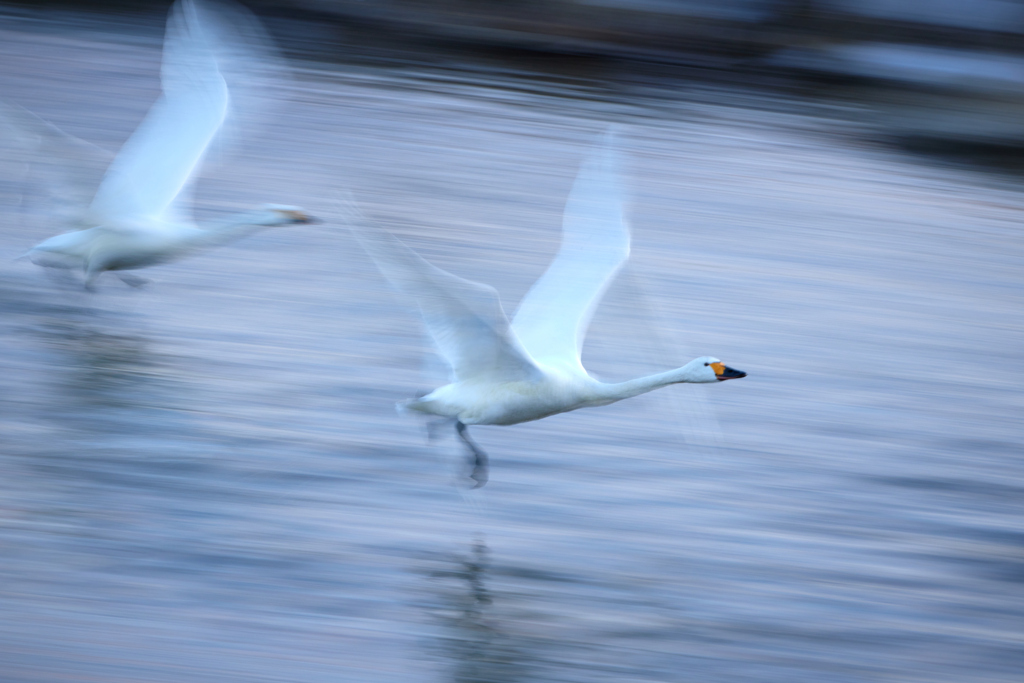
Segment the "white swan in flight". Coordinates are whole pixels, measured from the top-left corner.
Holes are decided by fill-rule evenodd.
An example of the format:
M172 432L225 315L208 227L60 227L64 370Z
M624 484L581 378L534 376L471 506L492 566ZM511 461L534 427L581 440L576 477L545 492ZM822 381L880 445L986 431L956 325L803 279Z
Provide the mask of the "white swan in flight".
M221 26L192 0L180 0L171 10L165 35L161 76L163 94L111 163L89 205L75 215L72 225L77 229L51 238L33 247L25 256L40 266L83 269L89 290L102 272L131 270L176 260L204 249L230 242L262 228L314 222L305 212L294 206L268 205L201 228L191 219L188 203L189 185L209 146L228 117L230 97L218 54L231 47L216 40ZM68 150L73 139L37 121L35 136L58 144L62 137ZM136 285L146 282L140 278L119 274L126 283Z
M466 434L466 425L512 425L586 407L602 406L674 383L713 383L747 375L724 365L718 358L704 356L673 370L620 383L604 383L590 376L581 364L581 347L595 308L618 270L628 258L630 235L623 213L623 197L613 136L611 132L584 163L576 179L564 211L562 245L553 263L527 294L510 325L493 288L454 276L429 264L386 231L370 225L353 207L347 216L355 235L388 280L417 304L427 328L453 372L453 381L419 398L399 404L401 408L453 420L458 434L473 454L472 477L477 488L487 482L487 456Z

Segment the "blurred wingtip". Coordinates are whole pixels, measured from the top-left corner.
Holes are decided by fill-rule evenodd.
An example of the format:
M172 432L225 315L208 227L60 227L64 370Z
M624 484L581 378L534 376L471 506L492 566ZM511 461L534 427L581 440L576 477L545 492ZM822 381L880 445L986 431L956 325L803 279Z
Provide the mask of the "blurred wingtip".
M624 128L623 124L613 123L607 126L603 132L598 135L582 163L577 179L590 178L591 184L596 179L604 179L597 182L612 183L614 187L606 187L605 191L611 192L621 181L621 141Z
M600 138L600 146L604 148L612 151L616 150L624 134L625 130L624 124L618 123L609 123Z
M255 137L278 112L286 98L277 95L291 81L291 73L286 60L255 14L241 4L228 0L179 0L168 10L161 72L163 91L184 85L186 93L193 91L197 82L206 83L206 89L218 97L220 88L224 88L227 94L222 125L206 151L204 163L211 166L221 163L241 146L241 140Z
M339 220L351 228L356 228L366 223L368 219L362 210L354 194L349 190L342 190L332 202L332 207Z
M243 5L229 0L178 0L186 5L181 10L188 13L190 19L202 32L204 38L217 53L219 62L224 60L229 79L234 70L248 77L255 73L264 73L270 70L275 78L287 75L286 61L276 44L255 14Z
M42 137L40 131L49 125L30 111L19 105L10 103L0 100L0 128L5 129L4 137L18 142L28 147L37 145Z

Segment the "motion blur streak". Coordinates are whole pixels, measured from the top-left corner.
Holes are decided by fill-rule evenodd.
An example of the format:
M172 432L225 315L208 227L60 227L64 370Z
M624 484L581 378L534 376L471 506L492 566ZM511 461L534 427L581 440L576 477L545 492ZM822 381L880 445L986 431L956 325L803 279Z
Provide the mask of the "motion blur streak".
M924 44L948 33L918 22L911 47L797 48L743 55L735 69L713 72L576 53L560 57L407 42L395 48L346 24L289 19L266 10L268 28L292 56L343 54L328 38L355 45L344 63L293 60L294 79L267 83L276 115L201 175L194 195L198 220L216 219L260 197L278 196L328 220L340 188L349 188L385 226L430 262L518 302L551 261L560 242L559 218L581 158L608 122L624 123L630 155L632 255L595 314L584 351L585 367L612 382L713 353L751 375L722 387L669 387L679 412L654 395L514 427L473 432L492 460L492 482L474 495L453 486L461 464L454 438L430 446L419 423L395 414L392 405L438 382L419 373L430 350L417 322L341 224L265 232L212 255L149 270L155 282L140 292L101 279L96 295L49 279L27 263L0 266L0 680L53 682L398 681L874 682L991 683L1016 680L1022 667L1022 357L1023 196L1007 112L1020 112L1011 79L972 79L970 94L927 68L927 85L906 54L955 56L973 50L966 28L955 45ZM0 93L81 139L115 151L157 98L163 13L120 15L11 5L0 11ZM54 169L6 146L0 158L0 252L12 258L56 231L39 181ZM901 58L887 83L853 67Z

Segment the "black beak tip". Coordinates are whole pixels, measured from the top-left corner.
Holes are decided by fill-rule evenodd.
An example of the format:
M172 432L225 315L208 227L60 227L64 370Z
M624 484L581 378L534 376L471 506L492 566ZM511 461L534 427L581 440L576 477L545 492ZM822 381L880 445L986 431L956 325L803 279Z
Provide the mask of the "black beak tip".
M727 366L724 366L724 371L716 378L720 381L742 378L747 376L746 372L736 370Z
M304 224L320 224L324 223L324 220L313 216L307 216L303 219L298 222Z

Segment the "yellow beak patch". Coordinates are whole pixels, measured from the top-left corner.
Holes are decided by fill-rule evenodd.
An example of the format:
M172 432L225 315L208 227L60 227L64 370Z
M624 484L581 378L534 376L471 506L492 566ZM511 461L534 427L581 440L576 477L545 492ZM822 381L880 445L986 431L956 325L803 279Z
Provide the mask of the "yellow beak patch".
M716 376L721 376L725 370L725 366L720 362L710 363L710 367L714 370Z

